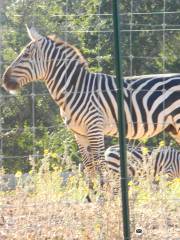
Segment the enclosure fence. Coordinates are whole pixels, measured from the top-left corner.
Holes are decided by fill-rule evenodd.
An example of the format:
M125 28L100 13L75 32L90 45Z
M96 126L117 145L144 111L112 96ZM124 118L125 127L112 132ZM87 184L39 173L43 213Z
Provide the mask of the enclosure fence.
M66 41L76 46L81 51L88 61L91 72L101 72L115 75L114 67L115 55L113 48L114 41L113 28L112 1L88 1L84 0L68 1L35 1L26 0L22 1L8 1L3 4L0 13L0 77L5 69L15 58L23 47L29 42L26 31L25 24L36 27L42 35L56 34ZM24 173L31 171L31 159L37 162L44 158L46 150L57 153L59 159L67 159L70 166L79 163L80 156L73 138L60 118L58 108L49 96L47 89L40 83L34 83L24 88L18 96L11 95L0 88L0 164L6 172L15 174L19 170ZM120 4L120 26L122 58L122 77L128 76L179 72L180 32L180 7L177 1L164 0L160 1L122 0ZM151 235L151 239L162 239L180 240L180 231L180 215L177 210L180 202L180 194L176 184L172 192L161 184L158 199L154 198L150 187L142 186L149 191L140 192L140 187L136 186L134 191L129 185L130 228L132 239L148 239ZM159 136L150 139L136 140L126 140L132 144L144 146L152 151L158 149L160 145L171 146L179 150L179 145L164 132ZM101 227L103 234L97 235L97 239L110 239L108 231L113 231L113 223L109 230L104 222ZM122 232L122 206L119 210L119 232L114 239L123 239ZM14 208L3 202L0 206L1 210ZM105 141L107 146L115 144L118 140ZM35 205L27 203L25 207L30 208ZM164 100L164 110L167 105ZM98 213L103 216L103 210ZM83 239L80 234L78 239ZM156 219L160 220L157 225Z

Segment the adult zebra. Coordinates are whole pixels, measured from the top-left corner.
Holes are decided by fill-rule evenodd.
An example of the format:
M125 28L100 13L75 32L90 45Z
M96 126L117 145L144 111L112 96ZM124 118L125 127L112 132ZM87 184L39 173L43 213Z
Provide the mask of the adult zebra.
M176 178L180 178L180 151L177 150L171 147L163 147L159 149L155 149L144 154L142 148L138 146L139 147L134 147L130 145L127 146L128 156L128 173L129 177L136 177L140 176L142 177L146 175L151 175L153 178L162 173L163 174L167 174L170 179ZM110 147L105 151L105 161L108 167L112 172L119 173L120 167L120 158L119 145L115 145Z
M50 37L44 37L32 28L27 28L29 36L32 40L24 49L13 63L8 67L3 76L4 86L7 90L15 90L23 86L32 81L43 79L52 97L60 108L60 113L67 127L73 131L81 152L86 170L91 176L97 170L101 177L101 169L104 173L104 135L117 136L117 120L116 85L114 77L101 73L92 73L88 70L86 61L78 50L73 46L61 40ZM145 137L151 137L156 135L166 129L180 144L180 74L170 74L168 75L161 75L134 77L126 78L124 82L124 86L126 126L126 137L130 139L137 139Z

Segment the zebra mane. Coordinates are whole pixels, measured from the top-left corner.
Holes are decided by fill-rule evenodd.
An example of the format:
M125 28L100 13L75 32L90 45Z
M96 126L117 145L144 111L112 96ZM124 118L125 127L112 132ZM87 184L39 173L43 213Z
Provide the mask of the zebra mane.
M72 45L64 41L55 35L49 35L48 38L54 42L56 43L54 44L63 44L67 47L72 49L75 53L77 56L80 63L81 64L85 66L86 67L88 67L88 64L86 60L82 54L81 53L79 49Z

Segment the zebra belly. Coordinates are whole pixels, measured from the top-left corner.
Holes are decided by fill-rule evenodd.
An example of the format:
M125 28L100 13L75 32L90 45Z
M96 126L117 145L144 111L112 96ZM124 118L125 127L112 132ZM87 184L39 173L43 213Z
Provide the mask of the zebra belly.
M134 139L149 138L155 136L163 131L168 125L166 124L159 124L159 125L155 127L155 126L153 123L148 125L148 129L145 128L145 124L140 124L135 126L132 124L128 124L127 127L128 128L127 131L126 138L130 139ZM114 121L114 125L113 123L106 124L104 128L104 135L115 136L119 137L118 136L118 130L116 125Z

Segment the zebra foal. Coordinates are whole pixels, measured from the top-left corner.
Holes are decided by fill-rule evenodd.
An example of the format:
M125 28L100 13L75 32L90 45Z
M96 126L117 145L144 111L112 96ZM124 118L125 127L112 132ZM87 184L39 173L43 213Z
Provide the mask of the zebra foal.
M6 70L3 76L4 88L10 91L18 89L33 81L42 80L46 85L52 97L60 109L60 114L68 128L73 132L79 147L87 174L91 176L98 172L103 182L103 176L105 171L104 148L104 135L118 136L117 104L116 97L117 90L115 77L101 73L93 73L88 70L87 62L77 48L57 38L42 36L33 28L27 29L31 41L14 61ZM138 139L146 137L152 137L165 130L168 131L180 144L180 74L167 74L163 75L150 75L135 77L129 77L124 79L124 101L126 124L126 137L130 139Z
M134 177L143 176L151 173L153 178L160 174L167 174L170 179L176 178L180 178L180 151L177 150L171 147L163 147L144 154L141 147L137 147L133 148L133 147L129 145L127 146L128 164L128 173L129 177ZM119 146L115 145L110 147L105 151L105 161L107 165L110 170L116 173L119 173L120 167L120 157Z

